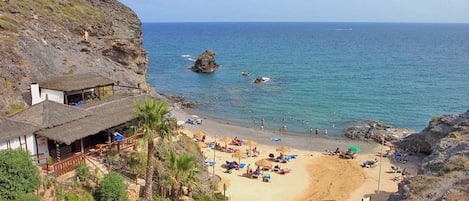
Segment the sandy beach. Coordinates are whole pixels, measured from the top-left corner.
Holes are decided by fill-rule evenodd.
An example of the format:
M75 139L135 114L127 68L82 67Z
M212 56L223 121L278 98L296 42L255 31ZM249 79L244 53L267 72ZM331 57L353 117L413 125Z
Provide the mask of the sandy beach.
M397 183L394 179L402 177L399 173L385 173L396 163L391 159L377 157L377 153L388 148L382 148L378 143L324 137L288 135L274 131L269 131L243 126L235 125L225 122L201 117L204 123L200 125L184 124L184 133L191 137L193 133L200 131L207 133L206 142L216 142L224 136L235 137L245 140L252 140L258 143L255 147L260 151L260 155L256 157L239 158L233 157L231 153L216 151L212 148L201 148L209 161L215 161L216 165L207 167L209 171L221 177L223 183L227 183L226 195L233 201L263 200L267 201L274 200L297 201L331 200L360 201L365 195L375 193L378 189L378 180L380 192L397 193ZM271 174L271 182L263 182L262 178L256 179L246 177L247 167L235 170L230 173L225 173L226 169L223 165L228 161L238 161L256 169L255 162L268 157L272 153L278 156L276 149L281 146L289 146L291 150L288 154L294 154L299 156L286 163L271 162L275 165L278 164L282 168L292 169L290 173L282 174L272 171L264 171L263 174ZM349 146L359 146L361 150L356 159L342 159L335 155L326 154L325 149L334 151L337 147L345 151ZM179 120L187 120L192 116L179 108L172 108L172 114ZM360 166L365 160L372 160L376 158L381 162L381 176L379 165L371 168L364 168ZM416 174L416 164L411 161L405 164L410 174ZM244 151L253 147L246 145L241 146L229 145L227 146ZM271 138L281 138L281 141L275 141ZM219 190L223 193L223 187L221 183ZM220 142L222 146L225 142Z

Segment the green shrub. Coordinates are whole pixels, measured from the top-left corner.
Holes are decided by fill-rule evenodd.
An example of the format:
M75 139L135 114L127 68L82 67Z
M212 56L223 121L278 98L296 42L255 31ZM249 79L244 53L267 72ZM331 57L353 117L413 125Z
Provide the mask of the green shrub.
M12 103L11 105L10 103L10 108L6 111L5 112L5 116L7 116L7 117L17 113L18 112L19 112L25 109L26 107L26 105L22 103Z
M99 200L104 201L110 201L108 200L117 201L126 201L128 200L126 190L126 184L124 180L118 173L114 172L110 172L109 174L105 175L100 185L99 192Z
M21 150L0 150L0 200L16 200L23 196L30 196L25 194L31 193L35 190L38 189L41 181L39 174L38 168L33 162L29 154L29 152Z
M50 175L46 175L43 181L43 185L45 190L47 190L55 183L55 179L54 177Z
M78 179L78 180L83 182L88 180L90 177L90 170L89 165L88 167L85 163L81 163L77 166L76 171L76 175Z

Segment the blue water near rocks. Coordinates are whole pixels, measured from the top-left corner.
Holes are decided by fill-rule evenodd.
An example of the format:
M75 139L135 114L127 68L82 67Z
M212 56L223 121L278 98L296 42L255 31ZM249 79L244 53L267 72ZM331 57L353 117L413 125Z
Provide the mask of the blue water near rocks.
M160 93L184 96L190 101L197 101L200 105L193 111L202 115L259 128L261 118L265 118L265 128L277 130L285 124L289 131L301 134L309 134L309 128L329 129L329 135L342 136L343 128L355 122L372 119L380 120L395 127L405 127L419 131L426 127L431 117L446 114L461 114L469 108L469 24L405 24L383 23L143 23L144 46L149 52L149 65L148 80ZM216 62L222 66L213 74L197 74L186 69L194 63L196 56L209 49L216 51ZM271 77L270 82L254 85L253 80L258 76ZM248 71L251 75L247 77L241 75L241 71Z

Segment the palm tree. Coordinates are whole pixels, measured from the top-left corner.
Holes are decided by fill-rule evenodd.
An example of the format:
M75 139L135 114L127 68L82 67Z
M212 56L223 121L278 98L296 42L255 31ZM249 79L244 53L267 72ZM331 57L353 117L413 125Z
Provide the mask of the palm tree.
M183 184L187 185L190 189L194 184L193 183L198 179L194 176L200 171L196 166L195 168L196 160L195 156L189 153L183 153L178 157L172 152L169 153L168 167L173 170L172 173L173 173L172 178L173 183L172 188L172 196L177 199L180 195L182 188Z
M168 104L164 101L159 101L155 99L146 98L143 103L137 103L135 111L134 111L137 117L136 127L144 133L144 138L147 142L147 162L145 184L144 195L144 199L148 201L152 201L153 165L154 142L153 140L157 135L163 140L167 138L171 138L173 134L172 131L172 125L174 121L166 115L170 112L169 111L166 106Z

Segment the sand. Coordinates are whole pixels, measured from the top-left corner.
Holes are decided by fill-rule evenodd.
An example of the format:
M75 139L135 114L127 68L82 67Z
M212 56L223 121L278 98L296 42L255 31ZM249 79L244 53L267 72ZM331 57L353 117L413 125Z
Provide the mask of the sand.
M197 131L203 131L207 133L207 142L218 140L224 136L235 137L245 140L252 140L258 143L256 146L260 153L259 157L249 157L241 159L232 157L232 153L220 152L210 148L201 148L207 157L207 161L216 161L216 166L207 166L209 173L213 172L222 178L219 190L223 193L223 183L227 183L226 195L233 201L263 200L267 201L274 200L290 201L329 200L359 201L368 194L374 194L378 189L378 181L380 181L379 187L381 192L393 193L397 191L397 182L392 178L400 178L400 173L386 173L395 162L391 159L379 157L375 154L381 151L381 145L371 142L366 142L344 139L329 138L312 136L286 135L277 131L263 131L258 128L242 126L202 117L203 125L195 125L185 124L184 132L190 136ZM292 148L291 152L286 154L298 154L297 158L287 163L272 162L278 164L283 168L293 169L290 173L282 175L272 171L267 171L263 174L270 174L272 178L269 182L263 182L261 178L253 179L245 177L246 167L239 170L233 170L231 174L224 173L225 169L222 165L229 161L239 161L256 169L255 162L264 158L268 158L269 152L278 155L276 148L283 145ZM350 146L359 146L362 150L356 159L341 159L337 156L326 154L325 149L333 150L337 147L345 151ZM372 168L363 168L359 165L364 161L376 158L381 162L381 168L379 165ZM172 112L178 120L187 120L192 115L173 107ZM411 174L416 174L417 164L408 162L406 166ZM252 147L245 145L241 146L227 145L244 151ZM271 138L281 138L281 141L272 141ZM385 146L382 150L389 149Z

